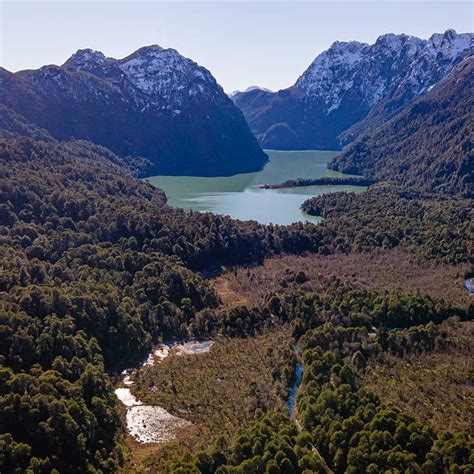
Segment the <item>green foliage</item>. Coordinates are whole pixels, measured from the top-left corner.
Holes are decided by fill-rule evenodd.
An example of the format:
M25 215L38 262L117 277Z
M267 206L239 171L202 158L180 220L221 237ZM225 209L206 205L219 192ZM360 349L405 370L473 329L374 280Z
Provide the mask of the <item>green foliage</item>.
M446 308L427 297L354 289L335 278L327 280L326 291L318 295L293 292L276 301L277 295L268 299L268 304L280 310L280 317L292 319L304 368L303 380L297 397L297 416L300 424L295 432L289 432L286 441L291 450L276 449L281 439L281 424L267 423L268 417L256 422L252 431L245 430L235 438L229 449L219 449L224 466L208 466L209 472L333 472L337 473L382 472L428 472L441 474L448 471L467 473L474 468L471 457L474 446L466 432L453 435L436 432L431 426L422 424L393 405L384 405L377 395L363 387L362 380L367 361L382 354L384 350L400 350L401 345L408 343L413 351L427 351L445 347L444 331L433 323L442 321L459 310ZM180 472L173 469L198 469L198 460L194 458L170 466L170 472ZM377 332L369 332L373 324L378 326ZM268 438L261 439L262 431ZM293 426L288 420L284 426ZM387 330L401 326L407 328Z
M306 439L308 435L298 434L298 428L281 412L258 417L235 438L230 448L224 451L218 447L211 458L207 458L206 468L202 470L202 454L194 454L192 461L182 461L170 466L169 471L173 473L186 472L232 473L301 473L307 470L314 472L324 472L319 470L322 463L312 451L311 446ZM216 451L220 451L220 455L216 456Z
M355 351L359 351L367 357L371 356L364 343L369 337L357 328L343 329L328 324L308 332L300 339L305 369L298 407L303 426L311 435L311 441L335 473L343 473L400 471L444 473L448 467L456 472L470 472L474 466L470 458L474 446L467 434L451 435L437 434L429 427L424 426L395 407L382 405L377 396L361 387L357 375L358 368L352 364Z
M266 314L242 308L229 312L218 310L219 300L212 288L194 270L209 270L217 266L261 262L266 255L286 251L303 252L318 247L320 236L316 226L300 224L288 227L264 227L254 222L242 223L210 214L190 213L167 206L164 194L147 183L136 179L122 166L124 162L106 149L80 141L61 143L24 140L0 141L0 290L2 297L0 316L0 363L6 371L2 383L0 423L2 427L5 465L45 472L55 469L68 472L113 471L122 460L116 441L121 427L108 374L142 359L156 339L210 335L218 331L231 336L254 334L265 325ZM74 468L67 467L73 454L79 458Z
M327 186L345 185L352 186L369 186L374 184L374 180L360 176L348 177L336 177L328 176L330 177L314 178L307 178L291 179L278 184L267 184L259 185L260 188L265 189L280 189L297 187L316 186Z
M272 255L288 252L338 252L404 244L416 250L418 255L455 262L468 260L470 209L465 201L421 202L382 188L357 196L339 194L310 201L326 217L322 225L264 226L205 213L190 213L166 206L164 193L133 177L114 155L81 142L47 143L24 140L0 142L0 415L1 472L115 472L124 461L118 440L122 429L109 375L143 358L154 341L167 338L221 335L232 337L256 336L264 328L291 321L302 351L304 374L297 407L303 430L279 412L260 416L227 447L219 446L211 453L200 453L173 466L176 472L327 472L328 467L338 472L378 472L402 466L409 470L469 472L470 439L463 435L437 435L395 408L382 406L376 396L360 387L359 373L370 358L386 349L394 351L406 342L428 349L437 345L436 328L408 328L442 321L452 316L469 320L473 311L451 308L428 297L354 288L333 277L322 283L322 292L309 294L299 291L270 295L262 307L222 308L216 292L197 271L210 271L222 265L255 264ZM295 285L305 285L307 275L295 272ZM286 386L292 377L289 368L283 375ZM395 335L390 329L408 329Z
M321 242L319 253L350 252L369 252L377 248L392 248L401 245L409 248L413 253L422 258L455 263L473 261L471 252L474 232L474 221L472 200L432 196L424 198L414 193L403 192L391 186L378 185L361 194L347 193L331 193L309 199L303 203L302 209L312 215L318 215L324 218L321 227L325 237Z

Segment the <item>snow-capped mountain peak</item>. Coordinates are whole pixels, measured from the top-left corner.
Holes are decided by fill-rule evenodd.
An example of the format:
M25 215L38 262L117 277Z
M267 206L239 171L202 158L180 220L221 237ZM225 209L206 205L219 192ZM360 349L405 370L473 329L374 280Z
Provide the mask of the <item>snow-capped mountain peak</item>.
M330 48L319 55L316 58L306 71L296 82L296 86L303 90L309 96L317 96L322 98L328 111L335 109L340 104L341 94L353 85L352 79L353 71L362 58L362 53L367 46L366 44L358 42L340 42L338 41L332 44Z
M149 45L141 48L122 59L116 59L107 57L101 52L90 49L81 49L71 56L59 69L69 72L86 72L102 78L107 79L109 87L118 87L127 91L125 100L132 101L142 107L148 108L152 104L160 104L171 110L179 111L181 104L205 93L211 99L216 96L216 90L223 91L208 70L182 55L176 50L155 45Z
M442 79L468 55L473 54L472 33L457 34L453 29L442 33L434 34L428 39L421 39L410 35L389 33L381 36L371 45L354 41L334 42L329 49L319 54L292 87L274 93L260 94L241 93L231 97L244 113L252 129L264 147L280 149L336 149L377 126Z
M123 156L140 156L148 159L154 172L208 175L257 171L267 159L248 127L242 115L208 70L173 50L154 45L141 48L122 59L107 58L103 53L89 49L78 50L61 66L49 65L36 70L29 70L12 73L0 70L0 79L9 82L0 88L0 103L14 114L20 115L33 127L39 127L57 139L83 138L104 146Z
M229 98L230 97L233 97L238 94L245 93L253 91L258 90L266 92L273 92L269 89L264 87L258 86L250 86L245 89L246 90L240 91L242 90L236 90L228 93Z
M463 52L471 50L472 53L473 43L473 35L470 33L457 34L455 30L450 29L443 34L433 34L427 42L427 46L428 52L434 56L441 54L446 59L454 61L461 56Z
M101 66L106 63L108 59L102 52L88 48L84 49L81 49L75 52L61 67L70 71L89 71Z
M453 30L449 30L442 34L434 34L430 39L425 40L404 34L399 35L391 33L382 35L372 45L355 42L336 42L327 50L320 54L298 80L295 85L305 92L309 99L320 101L328 113L338 109L347 94L356 95L370 108L383 98L394 91L402 84L410 84L411 94L417 95L445 75L455 63L459 62L465 52L472 48L472 33L458 34Z
M117 66L131 83L141 92L151 96L159 96L168 100L187 94L193 96L203 93L210 87L214 88L218 85L210 72L193 61L183 56L173 49L166 49L156 46L142 48L131 55L116 62Z

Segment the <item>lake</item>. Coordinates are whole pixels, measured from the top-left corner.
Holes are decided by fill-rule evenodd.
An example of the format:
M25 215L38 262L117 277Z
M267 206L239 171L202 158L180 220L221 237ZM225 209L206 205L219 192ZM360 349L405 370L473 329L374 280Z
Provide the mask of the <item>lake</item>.
M349 176L326 168L327 162L338 152L332 151L279 151L265 150L270 159L261 172L239 174L228 177L161 176L149 177L148 181L166 192L169 205L198 211L210 211L217 214L229 215L233 218L243 220L255 220L264 224L274 223L284 225L299 221L307 221L318 222L320 218L307 215L300 210L300 205L308 198L326 193L340 191L350 191L361 192L367 188L354 186L316 186L281 189L260 189L255 186L261 184L277 184L290 179Z

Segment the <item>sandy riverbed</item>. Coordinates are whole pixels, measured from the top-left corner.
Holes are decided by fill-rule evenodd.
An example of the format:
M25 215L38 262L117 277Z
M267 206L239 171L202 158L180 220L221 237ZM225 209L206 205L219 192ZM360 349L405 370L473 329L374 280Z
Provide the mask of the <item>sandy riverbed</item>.
M160 406L145 405L132 394L129 387L134 385L133 375L135 371L131 369L123 371L121 385L125 385L115 390L115 394L127 410L126 417L127 431L138 443L165 443L176 437L181 430L192 424L188 421L173 415ZM153 349L141 367L150 366L160 363L172 353L178 356L189 355L198 355L208 352L213 345L213 341L191 341L178 344L163 344Z

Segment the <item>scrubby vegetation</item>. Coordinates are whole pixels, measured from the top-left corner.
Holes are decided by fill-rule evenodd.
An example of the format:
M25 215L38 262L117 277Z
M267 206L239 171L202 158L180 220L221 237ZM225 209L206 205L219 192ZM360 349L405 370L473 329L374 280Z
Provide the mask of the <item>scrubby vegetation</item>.
M436 344L450 344L449 338L444 339L443 329L436 327L432 321L446 320L452 310L433 307L428 298L412 297L405 298L395 295L363 294L331 278L325 293L318 296L292 293L284 301L273 299L268 302L274 310L289 311L294 315L294 333L298 340L304 366L304 376L297 403L298 423L294 424L282 415L259 416L250 428L236 437L231 447L217 447L211 454L199 453L192 458L173 465L170 470L177 473L194 472L236 473L255 472L328 472L343 473L400 471L437 473L452 472L469 473L474 467L472 456L473 445L468 432L454 434L437 430L429 424L419 422L396 406L386 403L368 388L364 387L364 377L371 363L399 345L404 345L403 337L410 337L413 332L427 336L418 338L418 345L413 346L415 351L433 351ZM417 329L404 330L402 340L398 335L399 329L388 330L402 325L412 328L416 323ZM464 318L471 315L460 312Z
M470 305L470 297L464 285L465 275L469 273L470 265L466 263L455 265L420 259L401 246L390 249L377 249L370 252L354 253L340 253L325 255L310 253L302 255L284 255L266 259L262 265L251 266L226 270L215 277L212 283L223 303L232 308L239 305L256 306L262 304L269 293L279 294L299 289L309 292L319 292L321 288L319 275L334 275L360 288L373 288L380 291L398 289L407 294L420 293L446 301L447 303L466 307Z
M472 322L460 322L448 320L440 326L428 325L390 333L387 339L388 350L365 375L364 384L383 399L399 407L423 424L430 424L440 431L447 429L453 432L467 431L473 436L474 426L474 360L473 356L474 352L473 342L474 330Z
M288 387L294 379L295 356L291 346L292 340L290 327L284 326L275 330L268 330L255 337L249 338L217 338L209 353L197 355L171 355L158 364L142 367L134 378L136 385L132 387L138 398L148 404L161 406L173 414L192 422L194 430L192 435L159 448L144 463L155 468L163 465L164 460L176 458L197 449L209 449L216 443L228 445L236 432L248 425L257 409L264 411L285 410Z

